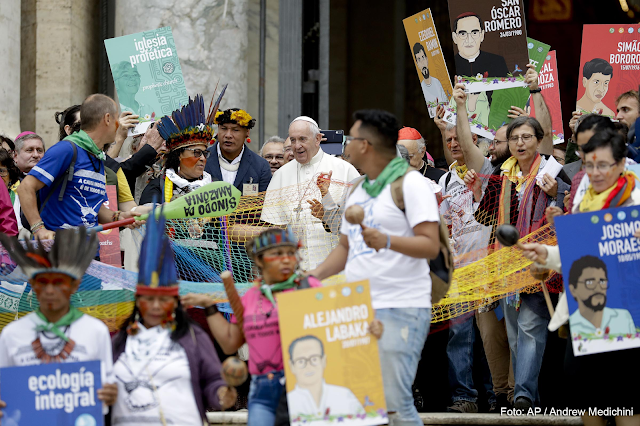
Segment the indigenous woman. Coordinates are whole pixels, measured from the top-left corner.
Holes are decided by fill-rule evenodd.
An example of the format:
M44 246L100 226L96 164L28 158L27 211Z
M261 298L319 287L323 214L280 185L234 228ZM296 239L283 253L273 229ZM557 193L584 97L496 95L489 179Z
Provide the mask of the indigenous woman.
M51 363L101 361L103 389L98 390L98 398L108 406L116 402L117 388L112 382L113 369L109 331L104 323L72 307L70 301L71 295L78 290L82 277L98 249L98 241L96 232L89 237L83 227L75 229L63 229L58 231L51 250L47 252L40 240L37 245L27 241L25 250L16 238L0 233L0 241L28 279L40 306L34 312L8 324L0 335L0 367L25 366ZM5 386L4 390L9 390L11 386ZM0 407L5 405L0 400Z
M628 383L638 383L640 379L639 369L633 367L640 356L640 349L630 349L574 357L571 339L567 339L565 358L565 375L567 383L571 384L570 400L571 408L588 409L595 408L622 407L633 410L636 414L640 409L640 400L634 390L620 385L621 378ZM640 190L636 176L631 172L625 170L625 160L627 153L627 148L623 137L611 130L599 130L582 148L583 167L589 178L590 183L586 192L575 194L573 213L591 212L611 208L640 205ZM539 244L525 244L524 256L538 263L537 266L561 272L561 261L558 247ZM566 295L562 294L552 323L563 323L569 319ZM616 425L640 425L640 413L630 417L616 417ZM606 418L583 415L582 419L585 426L606 424ZM604 306L605 301L598 297L590 299L592 304ZM578 282L575 287L587 285L583 282ZM615 287L615 282L607 285ZM637 230L635 237L640 237Z
M501 165L501 179L490 180L483 197L481 186L481 182L474 170L465 175L465 182L473 188L475 202L481 202L475 214L477 222L487 225L513 224L523 236L535 231L545 223L545 209L552 205L562 206L565 190L569 190L569 178L562 174L554 179L547 174L541 176L538 182L537 177L548 161L548 157L538 153L538 148L544 135L542 127L536 119L529 117L522 117L512 120L507 129L507 138L511 157ZM515 381L514 396L515 408L526 409L538 403L538 379L547 338L547 324L550 319L544 298L541 292L530 294L520 294L500 301L504 312L508 338L512 357Z
M256 283L241 299L244 310L243 321L243 329L239 327L237 318L233 316L231 324L218 312L212 300L207 295L189 294L183 297L182 302L186 305L195 305L205 307L207 312L209 328L217 341L227 354L234 353L246 341L249 347L249 372L252 376L248 404L248 426L274 424L276 411L284 387L281 383L284 373L278 321L278 309L274 297L275 292L293 291L298 288L311 287L320 287L321 283L314 277L303 278L297 273L298 265L298 241L291 230L272 228L263 232L257 237L247 243L247 251L261 273L261 277Z
M120 396L115 404L112 416L113 425L201 425L206 420L205 409L209 407L224 409L234 405L237 393L228 387L220 375L221 365L211 340L201 328L189 320L178 298L178 279L173 250L164 232L165 219L161 217L157 222L152 214L147 223L147 231L141 247L138 282L134 310L114 339L114 371Z

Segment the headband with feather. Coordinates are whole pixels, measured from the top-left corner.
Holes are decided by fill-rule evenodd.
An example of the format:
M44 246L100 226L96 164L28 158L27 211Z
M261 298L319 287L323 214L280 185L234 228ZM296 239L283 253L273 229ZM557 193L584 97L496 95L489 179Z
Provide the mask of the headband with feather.
M155 219L155 205L146 223L146 233L141 246L139 261L138 283L136 291L136 295L162 295L179 296L179 291L177 270L174 253L169 240L165 232L165 219L162 213L161 207L159 219Z
M0 241L12 258L30 280L40 273L51 273L55 272L65 274L75 280L81 279L97 252L98 248L98 240L97 233L88 233L84 227L64 229L58 231L51 250L47 252L44 248L43 244L39 239L37 245L30 241L25 241L26 249L22 246L16 237L10 237L4 234L0 234Z

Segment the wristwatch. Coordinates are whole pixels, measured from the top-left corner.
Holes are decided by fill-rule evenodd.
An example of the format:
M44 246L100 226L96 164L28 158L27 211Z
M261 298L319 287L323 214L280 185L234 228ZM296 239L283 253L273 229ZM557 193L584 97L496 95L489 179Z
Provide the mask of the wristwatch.
M216 304L214 304L206 308L205 309L205 313L207 317L214 315L219 312L219 311Z
M530 89L530 94L540 93L542 89L538 88L539 89Z

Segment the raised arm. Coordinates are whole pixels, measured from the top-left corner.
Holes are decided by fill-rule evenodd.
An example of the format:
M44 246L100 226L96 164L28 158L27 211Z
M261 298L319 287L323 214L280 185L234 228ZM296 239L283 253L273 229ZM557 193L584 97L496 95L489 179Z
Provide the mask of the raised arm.
M456 122L458 140L462 149L466 165L470 169L481 170L484 164L485 158L479 148L474 143L468 120L468 116L466 106L467 95L464 90L464 84L459 83L454 87L453 96L457 106L457 115ZM445 151L448 151L445 146Z
M442 105L438 105L434 119L436 125L440 131L444 154L448 166L452 164L454 160L453 159L450 152L447 148L446 143L445 131L448 123L444 121L445 109Z
M553 155L553 136L551 116L548 107L540 91L531 95L534 105L536 118L540 123L544 131L544 136L538 150L540 154ZM538 82L538 74L533 64L527 64L528 69L525 77L525 81L529 86L530 91L534 91L539 89Z

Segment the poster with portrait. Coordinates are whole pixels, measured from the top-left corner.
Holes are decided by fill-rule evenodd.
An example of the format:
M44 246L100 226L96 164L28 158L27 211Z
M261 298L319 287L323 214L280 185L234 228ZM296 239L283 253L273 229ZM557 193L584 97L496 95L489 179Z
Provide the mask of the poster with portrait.
M0 394L0 399L6 403L1 425L25 426L36 425L59 426L80 425L85 426L100 426L104 424L103 405L97 396L97 390L102 388L100 361L55 363L27 366L0 368L0 380L3 384Z
M634 206L556 217L555 222L557 238L562 262L562 271L570 315L569 322L574 355L579 356L640 347L640 287L637 280L640 275L640 240L632 235L640 228L640 207Z
M539 88L547 106L552 120L553 141L554 145L564 143L564 135L559 85L556 56L556 50L549 52L539 74ZM531 103L531 116L535 117L535 109L533 103Z
M403 20L404 26L418 75L422 92L431 118L435 116L436 109L439 104L446 105L449 101L453 90L448 70L442 52L438 36L430 9L427 9Z
M619 95L630 90L638 90L640 83L640 24L611 25L605 24L583 25L583 32L576 109L585 113L595 113L607 116L612 118L616 116L616 100Z
M515 87L487 92L469 93L467 101L467 109L469 121L472 132L492 140L497 129L511 121L508 111L513 105L524 109L530 97L529 87ZM531 38L527 38L527 47L529 58L528 62L535 66L536 71L540 72L550 47L546 44ZM452 99L446 109L445 121L456 124L456 105L454 100Z
M388 423L377 340L367 329L374 317L368 280L337 285L277 294L280 323L280 332L286 381L287 398L291 425L376 425Z
M524 86L525 65L529 62L525 20L524 5L522 0L449 0L448 3L455 57L456 75L468 84L468 91L472 93Z
M149 122L160 118L187 104L188 97L171 28L170 26L110 39L104 41L115 85L121 112L130 111L140 116L140 124L136 125L147 128ZM139 133L138 129L131 129L129 135Z

